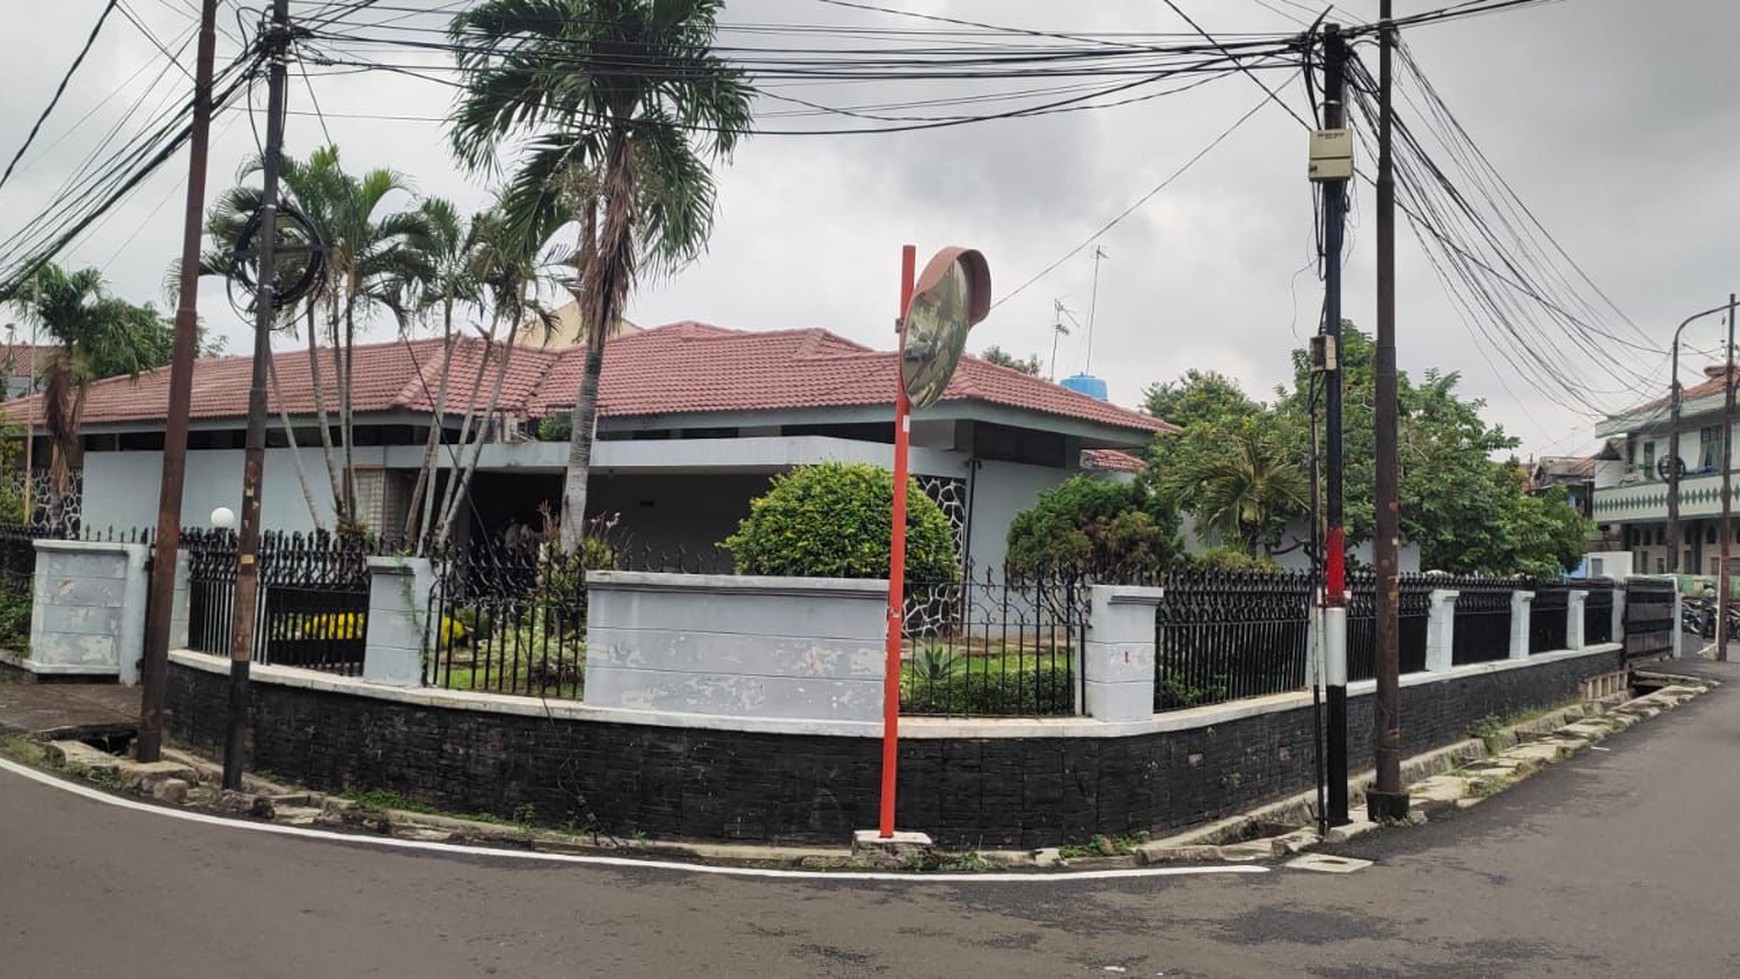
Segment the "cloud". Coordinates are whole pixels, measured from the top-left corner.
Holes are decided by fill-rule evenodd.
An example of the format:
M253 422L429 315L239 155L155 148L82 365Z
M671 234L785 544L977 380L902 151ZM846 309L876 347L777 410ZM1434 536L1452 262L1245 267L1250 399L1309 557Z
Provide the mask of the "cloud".
M1264 96L1248 77L1232 76L1191 92L1117 108L896 135L756 136L719 175L720 219L709 254L679 275L640 286L629 315L644 324L691 317L749 330L820 324L867 343L890 344L900 244L972 244L987 252L999 296L1055 261L1175 170ZM1407 32L1413 54L1487 154L1566 249L1630 317L1661 344L1684 313L1725 298L1740 186L1732 162L1740 152L1725 46L1740 25L1740 8L1710 0L1683 3L1643 24L1635 2L1580 0ZM1110 256L1100 267L1091 370L1108 378L1115 401L1136 403L1144 386L1196 367L1224 370L1260 397L1291 375L1288 353L1315 329L1322 293L1310 268L1314 230L1302 127L1272 104L1099 241ZM439 125L378 117L443 115L452 90L385 73L338 75L318 70L289 90L293 109L324 114L292 116L290 148L301 155L331 136L352 167L391 166L414 176L420 190L481 207L489 188L453 167ZM1516 371L1462 323L1403 222L1398 233L1398 347L1403 369L1461 371L1464 390L1491 401L1489 413L1536 450L1567 451L1593 439L1588 419L1551 403L1538 378ZM13 235L109 127L133 123L126 111L162 56L133 26L114 20L15 183L0 192L0 235ZM163 273L178 250L184 160L177 160L65 257L102 266L123 295L160 301ZM0 43L0 148L16 147L95 16L86 6L29 4ZM1189 32L1165 7L1141 0L1059 5L1039 0L961 0L907 4L908 9L1035 29ZM971 342L1051 358L1055 299L1085 323L1094 290L1091 249L1085 249L996 310ZM917 28L924 22L791 0L741 0L725 12L735 25L825 24ZM1374 301L1373 199L1361 186L1349 240L1346 315L1369 329ZM966 91L960 84L782 86L780 93L840 105L904 102ZM1195 2L1183 6L1214 32L1297 30L1297 25L1260 5ZM218 120L211 181L214 196L256 145L246 112ZM174 49L192 27L183 4L143 4L139 15ZM729 33L722 42L742 47L865 43L849 38L761 31ZM207 321L245 350L246 326L211 283L200 297ZM764 129L810 128L828 120L790 114L791 103L762 103ZM1080 330L1057 345L1059 375L1089 366ZM1614 387L1547 335L1534 341L1602 387ZM1291 105L1305 104L1295 77L1269 75ZM1638 356L1633 369L1665 389L1655 357ZM1372 17L1375 2L1342 3L1339 16Z

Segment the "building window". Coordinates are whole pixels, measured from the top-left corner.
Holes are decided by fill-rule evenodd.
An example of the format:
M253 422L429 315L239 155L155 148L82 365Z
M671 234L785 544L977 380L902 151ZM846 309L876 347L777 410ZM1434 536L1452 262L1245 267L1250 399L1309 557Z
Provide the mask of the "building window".
M1643 459L1643 467L1645 479L1656 479L1656 445L1653 441L1649 441L1644 444Z
M1715 525L1706 525L1705 532L1705 543L1712 545L1717 543L1717 531Z
M1710 557L1708 560L1708 574L1712 576L1719 576L1719 557Z
M1657 525L1654 531L1654 543L1658 546L1665 546L1667 542L1665 534L1665 527L1661 525Z
M355 483L355 515L358 522L371 531L380 532L385 494L385 474L384 470L358 470L354 473Z
M1699 470L1714 470L1718 465L1722 439L1721 426L1705 426L1700 431L1700 441Z
M1665 558L1659 556L1655 558L1655 574L1666 574L1665 562Z

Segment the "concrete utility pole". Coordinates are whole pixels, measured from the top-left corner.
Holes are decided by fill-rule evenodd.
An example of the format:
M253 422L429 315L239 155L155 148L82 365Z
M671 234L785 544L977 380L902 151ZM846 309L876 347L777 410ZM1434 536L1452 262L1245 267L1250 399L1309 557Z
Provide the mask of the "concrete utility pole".
M1327 788L1330 825L1348 823L1348 790L1345 613L1346 592L1343 481L1343 374L1341 353L1342 287L1341 264L1346 203L1346 177L1320 180L1323 198L1326 347L1333 362L1325 374L1326 475L1325 595L1327 740ZM1327 24L1324 33L1325 85L1324 128L1331 132L1345 129L1345 69L1347 46L1337 24Z
M140 762L160 761L174 582L178 558L193 370L198 334L198 276L203 226L215 53L215 23L218 0L203 0L199 29L183 243L179 273L179 294L169 376L169 398L163 449L155 555L151 569L147 600L149 611L141 678L141 711L136 753Z
M1680 571L1681 532L1680 527L1680 487L1684 469L1680 453L1683 388L1679 381L1679 350L1682 333L1692 322L1705 316L1729 310L1729 305L1725 304L1692 314L1675 329L1671 346L1669 459L1667 472L1668 496L1667 539L1674 544L1669 550L1666 567L1669 573L1676 574Z
M274 0L271 26L264 40L270 57L267 132L263 164L263 193L258 219L258 262L255 304L255 332L248 407L231 648L228 730L225 745L223 783L226 788L240 790L248 723L249 675L259 596L259 546L271 330L276 312L276 247L278 202L286 97L286 60L290 37L288 0Z
M1716 657L1719 662L1728 661L1728 609L1733 598L1731 556L1733 538L1732 507L1732 456L1736 390L1734 379L1735 359L1735 328L1736 296L1731 292L1728 308L1728 324L1724 382L1724 400L1721 472L1721 524L1718 596L1719 607L1716 617ZM1680 541L1669 542L1677 550Z
M1375 371L1375 529L1374 533L1376 676L1373 733L1376 785L1367 795L1368 817L1373 821L1405 818L1410 804L1400 777L1399 656L1399 578L1398 403L1395 334L1395 194L1392 148L1392 54L1396 41L1390 0L1380 3L1379 88L1379 137L1377 191L1377 287Z

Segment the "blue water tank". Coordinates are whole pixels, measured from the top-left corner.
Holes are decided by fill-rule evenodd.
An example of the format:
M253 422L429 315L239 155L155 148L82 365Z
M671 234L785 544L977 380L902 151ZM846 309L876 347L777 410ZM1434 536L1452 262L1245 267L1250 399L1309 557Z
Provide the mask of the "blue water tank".
M1108 387L1105 380L1099 377L1083 373L1067 377L1061 381L1061 385L1068 389L1103 402L1109 401Z

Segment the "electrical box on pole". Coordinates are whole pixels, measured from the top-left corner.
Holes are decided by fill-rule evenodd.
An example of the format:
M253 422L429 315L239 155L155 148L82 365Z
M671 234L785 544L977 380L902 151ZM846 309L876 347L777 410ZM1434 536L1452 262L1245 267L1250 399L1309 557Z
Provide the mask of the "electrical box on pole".
M1351 132L1347 128L1318 129L1310 135L1308 178L1314 182L1350 180L1354 175L1354 152Z

